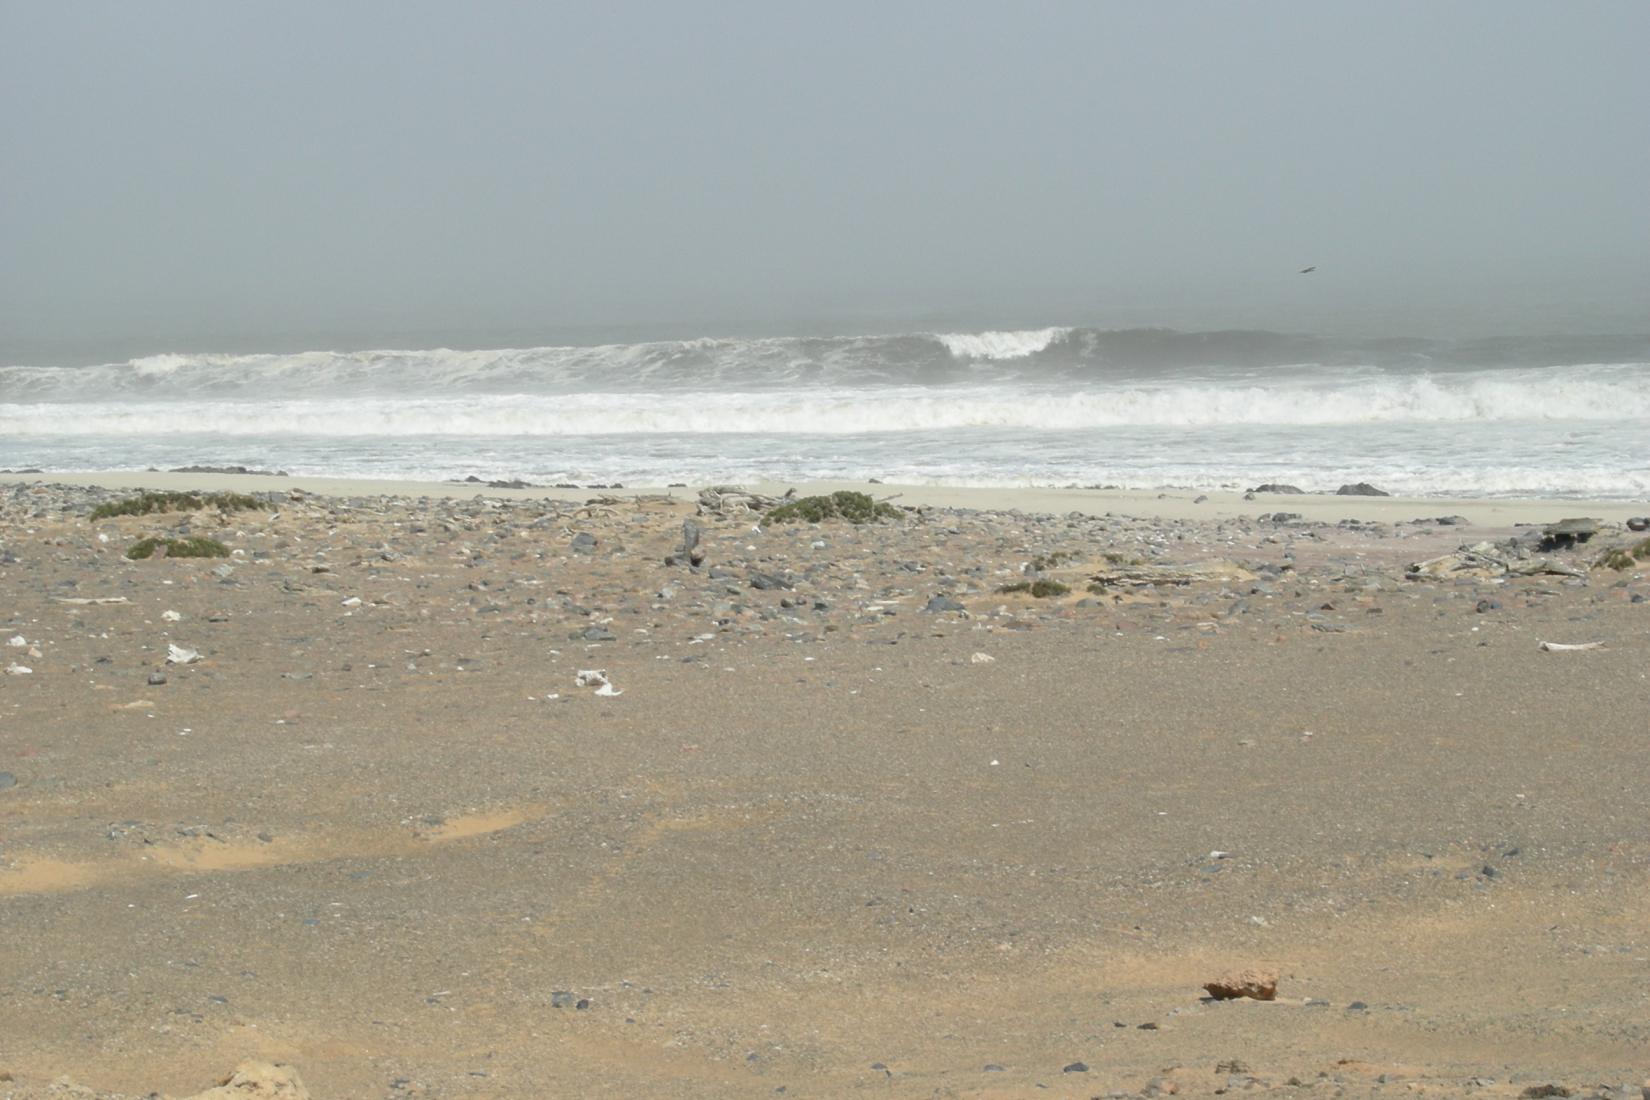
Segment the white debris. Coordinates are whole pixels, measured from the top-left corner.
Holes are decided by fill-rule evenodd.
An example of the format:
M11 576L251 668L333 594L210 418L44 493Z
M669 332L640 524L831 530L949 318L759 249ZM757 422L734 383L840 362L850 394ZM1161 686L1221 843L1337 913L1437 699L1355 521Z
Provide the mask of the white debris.
M592 687L596 689L594 694L604 696L616 696L623 693L614 687L608 677L607 671L603 669L579 670L575 678L575 687Z
M1222 860L1228 858L1230 854L1229 852L1220 850L1214 850L1209 853L1209 859L1214 860Z
M176 622L181 621L182 615L178 612L174 610L167 610L162 613L161 617L164 621L171 622Z
M28 644L26 638L21 635L15 635L8 639L7 646L14 648L22 648Z
M11 675L27 675L33 672L32 668L11 662L5 669L6 674Z
M995 662L995 658L988 654L981 652L974 652L970 658L971 664L986 664Z
M362 600L358 597L352 596L342 601L342 606L351 608L361 606Z
M1560 643L1541 641L1538 646L1542 651L1551 652L1567 652L1601 650L1605 648L1603 641L1574 644Z
M166 660L168 664L188 664L199 660L202 656L198 651L175 644L169 644Z

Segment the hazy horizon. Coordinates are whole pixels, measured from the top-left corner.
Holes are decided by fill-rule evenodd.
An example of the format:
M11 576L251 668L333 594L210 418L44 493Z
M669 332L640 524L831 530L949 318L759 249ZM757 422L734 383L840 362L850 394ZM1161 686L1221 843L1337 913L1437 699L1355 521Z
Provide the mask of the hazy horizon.
M0 24L15 53L0 77L6 201L0 204L0 364L113 361L160 352L507 346L719 335L831 334L1080 325L1458 337L1529 333L1650 331L1649 74L1637 55L1650 34L1650 8L1640 4L1277 5L1264 8L1117 4L833 6L829 10L743 3L676 11L370 3L249 7L173 2L89 8L3 1Z

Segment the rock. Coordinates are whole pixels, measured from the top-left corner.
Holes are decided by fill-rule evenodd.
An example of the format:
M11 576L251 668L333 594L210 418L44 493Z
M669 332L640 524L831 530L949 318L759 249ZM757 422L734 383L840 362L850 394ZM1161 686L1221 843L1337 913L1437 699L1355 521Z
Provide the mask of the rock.
M1650 517L1633 517L1626 520L1626 525L1630 531L1637 532L1642 532L1650 530Z
M610 630L604 626L598 625L591 625L570 635L570 641L610 642L616 640L616 635Z
M967 610L961 602L949 597L941 595L932 597L925 606L924 610L931 613L960 612Z
M1587 542L1598 530L1598 522L1590 518L1568 518L1544 528L1539 549L1546 550L1569 548Z
M1386 497L1392 495L1366 482L1353 483L1343 485L1336 490L1336 495L1351 496Z
M1215 980L1204 984L1204 988L1213 999L1220 1000L1247 998L1262 1001L1273 1001L1276 996L1278 978L1275 972L1252 969L1245 969L1226 973Z
M578 999L571 991L552 991L550 1003L552 1008L564 1008L573 1007Z
M1265 483L1247 491L1255 494L1264 493L1300 495L1304 494L1304 490L1294 485L1279 483Z
M0 772L0 790L5 790L16 786L18 781L15 775L10 772Z
M1063 1067L1062 1073L1085 1073L1089 1072L1089 1068L1084 1062L1078 1061L1069 1064Z
M163 671L157 670L150 673L147 678L147 684L150 686L161 686L167 684L167 677Z
M310 1094L292 1067L260 1061L248 1061L240 1064L233 1073L217 1086L184 1099L186 1100L309 1100Z
M751 574L750 585L753 589L764 590L794 589L795 585L783 578L769 573L757 572Z
M1519 1095L1528 1100L1539 1100L1550 1097L1567 1098L1573 1095L1572 1089L1561 1085L1548 1083L1548 1084L1529 1086Z
M599 543L594 536L587 532L581 532L573 536L569 544L570 550L575 553L593 553Z

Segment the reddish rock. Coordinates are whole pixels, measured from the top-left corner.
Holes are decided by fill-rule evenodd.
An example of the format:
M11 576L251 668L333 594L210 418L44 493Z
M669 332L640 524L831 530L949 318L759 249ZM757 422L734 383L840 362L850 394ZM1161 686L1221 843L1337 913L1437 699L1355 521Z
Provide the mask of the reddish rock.
M1275 1000L1278 978L1275 972L1250 969L1226 973L1214 981L1206 983L1203 988L1216 1000L1247 998L1263 1001Z

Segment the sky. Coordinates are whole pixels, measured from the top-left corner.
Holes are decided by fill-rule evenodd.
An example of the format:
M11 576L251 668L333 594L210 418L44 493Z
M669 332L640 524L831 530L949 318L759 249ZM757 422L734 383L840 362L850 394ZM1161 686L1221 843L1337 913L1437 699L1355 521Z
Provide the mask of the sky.
M1650 3L1631 2L1271 3L855 3L634 3L220 2L0 3L0 361L45 363L156 352L394 346L483 346L639 336L1091 324L1456 336L1528 331L1650 331Z

